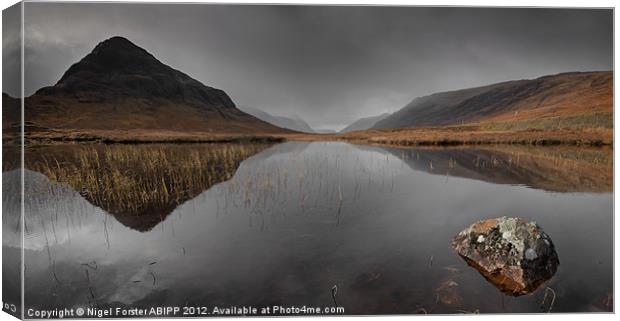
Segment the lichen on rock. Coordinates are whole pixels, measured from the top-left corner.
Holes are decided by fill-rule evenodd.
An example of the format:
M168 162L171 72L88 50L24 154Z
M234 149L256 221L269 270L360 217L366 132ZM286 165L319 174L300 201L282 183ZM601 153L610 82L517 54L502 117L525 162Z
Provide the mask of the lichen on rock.
M554 275L559 264L559 260L552 241L535 222L517 218L500 217L476 222L456 235L452 244L456 252L471 266L475 268L488 280L504 293L516 296L526 294L535 290Z

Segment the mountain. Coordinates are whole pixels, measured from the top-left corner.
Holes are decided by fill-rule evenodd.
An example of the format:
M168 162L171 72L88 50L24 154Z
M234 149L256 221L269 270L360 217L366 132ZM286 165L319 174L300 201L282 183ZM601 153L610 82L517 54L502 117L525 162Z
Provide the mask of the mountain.
M385 113L380 115L371 117L361 118L352 123L340 131L340 133L344 133L354 131L361 130L365 130L371 128L379 121L386 118L391 115L389 113Z
M611 126L612 122L611 114L613 110L613 75L611 71L603 72L573 72L541 77L536 79L511 81L486 86L433 94L415 99L405 107L375 124L374 128L398 128L436 126L476 123L504 123L506 127L521 124L525 127L530 127L550 118L562 118L570 122L587 126Z
M116 132L126 130L227 133L273 133L290 132L265 122L239 110L229 96L222 90L206 86L187 75L164 64L148 52L122 37L113 37L98 44L93 51L69 68L55 85L39 89L36 93L25 100L26 120L36 125L56 129L87 130L112 130Z
M306 133L314 133L314 131L304 120L297 118L290 118L282 116L275 116L256 108L249 107L245 106L239 106L238 108L243 111L255 117L278 127Z

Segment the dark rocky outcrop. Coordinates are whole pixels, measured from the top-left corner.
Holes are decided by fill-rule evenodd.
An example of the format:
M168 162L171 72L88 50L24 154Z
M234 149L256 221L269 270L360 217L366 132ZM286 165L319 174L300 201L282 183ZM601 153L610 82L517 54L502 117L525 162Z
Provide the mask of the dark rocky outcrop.
M502 217L500 218L478 221L455 236L452 245L454 249L468 264L476 269L489 281L504 293L515 296L526 294L534 291L543 283L551 278L555 273L559 264L559 260L552 241L535 222L529 222L520 218L512 218Z
M55 86L38 89L37 94L45 94L70 93L78 95L82 93L96 93L95 97L89 97L93 102L110 100L114 100L121 96L148 98L162 98L176 102L188 104L200 108L226 109L235 107L234 103L224 91L206 86L185 74L162 63L149 53L123 37L113 37L98 44L93 51L67 70Z

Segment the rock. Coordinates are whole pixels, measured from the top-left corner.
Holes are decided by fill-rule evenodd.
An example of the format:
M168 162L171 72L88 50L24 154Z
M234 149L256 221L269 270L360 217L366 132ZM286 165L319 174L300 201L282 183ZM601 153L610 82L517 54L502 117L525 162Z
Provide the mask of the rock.
M510 295L517 296L533 292L543 283L551 278L555 273L559 264L559 260L552 241L546 233L534 222L529 222L520 218L512 218L503 217L494 219L479 221L457 234L454 238L452 245L454 249L468 264L476 269L490 282L503 292Z

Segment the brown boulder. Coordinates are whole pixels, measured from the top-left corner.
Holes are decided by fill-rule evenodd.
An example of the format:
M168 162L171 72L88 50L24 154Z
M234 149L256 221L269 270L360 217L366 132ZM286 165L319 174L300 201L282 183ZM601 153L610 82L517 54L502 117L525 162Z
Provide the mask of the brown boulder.
M517 296L533 292L543 283L551 278L555 273L559 264L559 260L553 244L548 235L534 222L529 222L520 218L512 218L502 217L500 218L478 221L456 235L452 244L454 249L468 264L476 269L490 282L503 292L510 295Z

